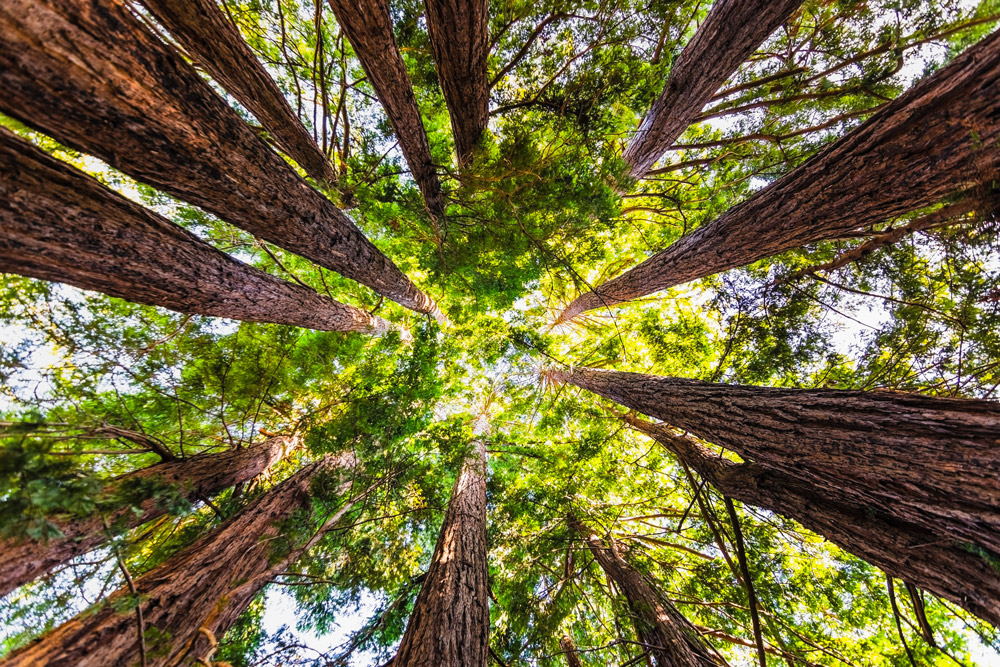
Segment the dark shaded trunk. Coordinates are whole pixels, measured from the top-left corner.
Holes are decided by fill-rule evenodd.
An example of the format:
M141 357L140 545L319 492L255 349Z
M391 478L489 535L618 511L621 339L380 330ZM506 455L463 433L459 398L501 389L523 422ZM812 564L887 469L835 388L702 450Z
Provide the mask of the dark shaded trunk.
M449 112L459 166L468 166L478 141L487 126L489 107L489 85L487 75L488 37L488 0L424 0L428 32L439 80Z
M243 39L238 29L213 0L142 0L142 4L166 27L182 48L210 73L216 81L246 107L271 135L278 146L304 169L313 178L322 183L333 183L336 175L328 159L323 154L274 81Z
M129 495L137 490L152 491L144 483L152 482L173 487L177 493L191 500L213 496L225 489L250 480L267 469L284 455L291 442L288 437L275 437L243 449L200 455L187 459L161 463L118 477L104 489L105 496L123 493ZM133 528L168 513L155 496L141 502L138 513L127 507L106 516L92 516L88 518L52 519L64 537L41 542L25 539L0 541L0 596L103 544L108 538L104 522L117 529Z
M992 188L1000 165L1000 106L995 103L1000 94L1000 31L967 50L949 65L911 88L859 127L799 167L717 218L620 276L575 299L559 317L560 323L591 309L627 301L715 273L751 263L812 242L834 238L943 201L959 193Z
M571 637L567 634L562 637L560 641L560 648L566 660L568 667L583 667L577 651L576 646Z
M631 175L637 178L643 176L673 144L722 85L739 67L801 4L803 0L719 0L713 4L709 14L674 63L664 89L652 106L624 152L623 158L629 166Z
M289 549L275 561L274 556L280 549L279 523L310 503L310 484L321 473L351 466L347 457L329 457L298 472L226 522L133 582L140 597L146 635L146 660L150 667L193 663L209 651L205 630L220 638L268 582L283 571L354 505L347 501L336 514L329 518L309 543ZM98 667L139 664L140 652L136 636L136 615L114 610L128 601L131 593L127 588L117 591L97 608L85 611L0 662L3 666L49 665L71 667Z
M489 613L488 605L486 528L486 449L484 441L475 441L473 452L463 465L453 491L429 568L395 658L392 663L393 667L485 667L487 662Z
M404 306L420 312L435 312L437 307L334 206L304 180L247 125L173 49L159 40L118 0L7 0L0 5L0 110L72 147L97 156L128 175L206 210L243 229L361 283Z
M379 333L388 330L388 322L357 308L334 301L310 289L275 278L221 252L174 223L116 193L89 176L44 153L7 130L0 127L0 270L70 284L144 304L160 306L181 312L224 317L240 320L286 324L332 331Z
M723 494L745 503L791 518L845 550L897 577L951 601L995 625L1000 625L1000 574L995 559L986 558L966 543L943 538L940 533L888 516L876 508L844 501L843 496L784 473L772 470L753 462L736 463L720 457L691 438L674 433L664 426L627 416L625 420L634 427L662 444Z
M428 212L437 219L444 215L444 200L440 182L434 167L426 133L410 80L394 37L392 21L387 0L328 0L338 22L343 29L386 112L414 178L421 190Z
M591 553L609 579L615 584L626 600L638 638L645 646L657 667L695 667L716 666L721 664L702 641L697 632L681 614L651 586L649 582L623 558L618 545L612 537L606 542L589 528L577 520L571 519L569 525L586 543Z

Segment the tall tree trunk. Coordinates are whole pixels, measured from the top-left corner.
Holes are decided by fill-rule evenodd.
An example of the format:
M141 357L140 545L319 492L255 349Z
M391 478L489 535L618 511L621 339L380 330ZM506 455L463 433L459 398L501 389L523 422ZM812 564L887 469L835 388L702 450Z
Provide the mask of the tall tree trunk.
M427 136L409 77L394 37L392 21L387 0L328 0L338 22L343 29L386 112L414 178L421 190L428 212L437 219L444 215L444 200L440 182L434 167Z
M225 317L241 320L287 324L323 330L381 333L389 329L389 323L362 310L327 298L306 287L280 280L241 262L207 244L179 226L111 190L89 176L44 153L7 130L0 127L0 270L66 283L145 304L165 307L182 312Z
M821 240L833 238L942 201L961 192L992 187L1000 164L1000 107L994 102L1000 95L1000 32L995 32L956 58L950 65L918 83L863 124L785 176L622 275L575 299L559 317L560 323L591 309L623 302Z
M106 517L96 516L52 521L64 536L43 542L26 539L7 539L0 541L0 596L67 562L100 546L107 538L104 521L118 528L133 528L164 515L166 510L156 497L149 497L138 506L139 514L131 507L126 507ZM104 495L109 496L132 489L148 489L139 485L143 481L172 486L181 495L191 500L212 496L236 484L248 481L267 469L284 455L290 444L289 437L274 437L243 449L200 455L188 459L166 462L140 469L117 478L105 488Z
M582 663L579 657L576 646L571 637L567 633L560 639L560 647L566 660L568 667L583 667Z
M118 0L7 0L0 5L0 110L76 149L97 156L136 179L200 207L241 228L359 282L392 300L419 312L436 312L436 306L329 201L311 187L240 118L173 49L160 41Z
M392 667L485 667L487 662L489 613L488 605L486 528L486 441L476 440L472 454L464 463L456 481L429 569L395 658Z
M321 151L274 81L243 39L238 29L225 15L214 0L141 0L158 21L166 27L184 50L195 59L231 94L250 111L272 136L279 147L300 165L313 178L322 183L334 183L336 175L328 159Z
M996 473L1000 468L1000 403L985 400L942 398L884 391L811 390L717 384L692 380L578 368L557 377L686 431L769 468L791 476L837 498L925 528L951 540L965 542L971 547L1000 555L1000 479Z
M488 0L424 0L429 37L441 87L449 112L459 165L468 166L478 141L487 126L489 107L489 85L487 75L488 37Z
M146 638L146 663L151 667L186 664L204 656L209 646L204 630L220 638L258 593L353 507L353 501L346 502L305 545L293 546L277 560L273 560L280 535L279 523L310 503L310 485L320 473L340 471L350 475L351 457L328 457L301 470L229 520L149 572L134 580L135 594L139 597ZM117 611L131 596L129 588L119 590L97 608L83 612L0 662L5 667L46 664L52 667L97 667L138 664L140 657L135 614ZM341 492L350 487L350 481L341 486Z
M674 63L665 87L645 117L623 154L623 158L630 168L631 176L638 178L644 175L673 144L722 85L739 67L801 4L802 0L719 0L713 4L707 17Z
M745 503L791 518L845 550L897 577L951 601L995 625L1000 625L1000 575L993 561L967 544L943 538L940 533L889 516L875 507L845 502L842 494L832 493L788 474L769 469L752 461L736 463L718 456L691 438L673 433L666 427L626 415L624 419L635 428L659 442L723 494Z
M630 611L637 635L652 657L656 667L695 667L716 666L722 664L712 654L698 636L696 631L681 614L652 587L649 582L622 557L618 545L612 537L606 543L593 531L578 520L570 519L570 526L586 543L591 553L609 579L614 583L624 596Z

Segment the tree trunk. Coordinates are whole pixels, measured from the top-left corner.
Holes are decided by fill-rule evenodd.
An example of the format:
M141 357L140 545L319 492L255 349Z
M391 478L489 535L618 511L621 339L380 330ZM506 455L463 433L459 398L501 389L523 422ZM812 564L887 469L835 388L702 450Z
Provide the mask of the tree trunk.
M980 550L1000 555L1000 481L996 472L1000 469L1000 403L985 400L942 398L884 391L809 390L719 384L683 379L579 368L558 375L562 379L686 431L766 467L788 475L833 497L927 529Z
M5 0L0 6L0 110L71 147L97 156L138 180L198 206L243 229L361 283L407 307L420 312L436 312L436 306L335 207L305 181L250 128L172 48L162 43L118 0Z
M487 662L489 613L488 605L486 528L486 449L484 441L478 440L474 443L475 450L463 465L455 484L431 563L394 661L392 667L485 667Z
M290 443L290 437L275 437L243 449L200 455L187 459L167 462L140 469L117 478L105 488L104 495L112 495L119 491L128 492L137 482L150 481L174 487L178 493L191 500L212 496L238 483L248 481L267 469L284 455ZM104 527L104 516L52 521L65 537L51 539L44 543L26 539L7 539L0 541L0 596L67 562L100 546L108 537ZM138 515L130 506L106 516L109 524L133 528L166 514L166 510L155 496L141 502Z
M568 667L583 667L582 663L579 657L575 644L570 636L567 634L560 639L560 647L566 660Z
M570 519L570 526L586 543L591 553L608 577L624 595L629 608L638 638L645 646L657 667L695 667L716 666L721 664L700 639L695 630L681 614L652 587L648 581L623 558L616 542L610 537L607 544L593 531L577 520Z
M346 502L307 544L294 548L274 562L276 538L280 538L279 523L310 503L310 486L319 473L352 467L349 457L329 457L306 467L217 528L134 581L144 620L146 663L151 667L192 663L210 650L204 631L220 638L270 580L282 572L353 506L353 501ZM116 592L96 608L83 612L0 662L5 667L46 664L52 667L97 667L138 664L140 659L135 614L116 611L132 597L128 587Z
M708 15L691 40L674 62L666 85L632 138L623 155L633 177L642 177L673 144L722 85L739 67L801 4L802 0L719 0L713 4Z
M440 182L434 167L427 137L420 112L404 62L396 44L389 7L386 0L328 0L338 22L343 29L386 112L414 178L421 190L428 211L435 219L444 216L444 200Z
M624 274L575 299L559 317L560 323L592 309L635 299L667 288L766 258L813 242L833 238L942 201L961 192L991 187L1000 166L1000 107L994 102L1000 95L1000 32L995 32L956 58L951 64L909 89L862 125L790 173Z
M243 39L238 29L225 15L213 0L141 0L160 23L166 27L184 50L209 72L213 78L249 110L272 136L279 147L302 167L312 178L322 183L334 183L336 175L328 159L321 151L274 81Z
M334 301L307 288L277 279L221 252L174 223L112 191L94 179L43 152L0 127L0 270L69 284L145 304L165 307L181 312L224 317L240 320L286 324L324 330L381 333L389 329L389 323L360 309Z
M449 112L459 165L468 166L478 141L487 126L489 107L489 87L487 75L488 35L488 0L424 0L428 32L440 84Z
M959 542L943 539L940 533L887 516L874 507L844 502L842 494L831 493L787 474L769 469L754 462L736 463L720 457L689 437L672 433L664 426L625 416L629 424L662 444L723 494L745 503L791 518L845 550L884 570L892 576L903 579L953 602L995 625L1000 625L1000 575L994 562Z

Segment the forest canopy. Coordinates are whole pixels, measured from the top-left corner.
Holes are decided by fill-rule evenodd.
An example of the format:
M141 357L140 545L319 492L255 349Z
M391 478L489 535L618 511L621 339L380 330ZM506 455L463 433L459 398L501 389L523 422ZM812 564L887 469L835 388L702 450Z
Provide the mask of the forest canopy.
M0 6L0 549L0 665L406 666L902 666L999 664L1000 650L1000 0L5 0Z

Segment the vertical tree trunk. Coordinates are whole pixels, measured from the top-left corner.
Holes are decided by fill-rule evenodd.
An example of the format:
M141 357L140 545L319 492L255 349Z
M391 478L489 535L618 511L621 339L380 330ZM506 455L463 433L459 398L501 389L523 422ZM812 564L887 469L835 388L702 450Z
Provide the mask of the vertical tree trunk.
M606 544L597 534L576 519L570 519L570 526L586 543L589 550L610 580L614 582L626 599L639 640L645 645L657 667L697 667L716 666L721 664L700 639L695 630L671 604L660 596L644 577L623 558L616 542L610 537Z
M801 4L802 0L717 0L692 39L673 64L667 83L628 145L623 155L633 177L642 177L677 139L722 85L739 67Z
M311 483L319 474L352 467L350 457L330 457L306 467L217 528L133 582L143 611L147 664L151 667L192 663L208 651L205 630L220 638L264 586L310 547L315 538L304 545L293 547L274 563L273 558L280 535L278 523L309 504ZM115 608L127 603L131 591L121 588L96 609L85 611L0 662L3 666L98 667L138 664L140 659L135 614L118 612ZM354 504L349 500L321 528L317 536L334 525ZM350 488L348 481L340 489Z
M568 667L583 667L582 663L579 657L575 644L570 636L567 634L560 639L560 647L563 652Z
M719 384L674 378L580 368L557 375L562 379L693 434L765 466L788 475L840 499L931 530L944 537L1000 555L1000 441L1000 403L973 399L938 398L884 391L808 390Z
M887 516L877 508L845 502L841 494L806 483L794 476L775 471L753 462L736 463L720 457L689 437L675 434L663 426L625 415L627 423L659 442L722 493L742 502L791 518L847 551L895 576L951 601L995 625L1000 624L1000 574L991 560L960 542L942 538L940 533Z
M119 0L5 0L0 7L0 110L78 150L92 154L133 177L198 206L243 229L342 274L415 311L436 313L436 306L332 204L293 171L211 88L176 52L147 30Z
M328 159L320 150L274 81L243 39L238 29L225 15L213 0L141 0L158 21L166 27L184 50L193 57L231 94L250 111L272 136L279 147L300 165L313 178L322 183L332 183L337 177Z
M444 215L444 201L441 186L433 164L427 137L410 80L394 37L392 21L387 0L328 0L338 22L343 29L386 112L414 178L421 190L428 212L437 219Z
M109 495L131 488L139 481L151 481L173 487L178 493L191 500L211 496L238 483L249 481L284 456L291 439L283 436L269 439L243 449L200 455L187 459L167 462L140 469L117 478L105 488L104 494ZM65 536L42 542L26 539L7 539L0 541L0 596L67 562L100 546L107 538L103 516L52 521ZM107 516L108 524L132 528L164 515L166 511L157 498L151 497L141 503L138 514L129 506Z
M449 112L459 165L466 166L470 161L476 145L487 126L489 107L489 87L487 75L488 35L488 0L424 0L428 32L440 83Z
M0 270L69 284L145 304L160 306L183 312L224 317L248 321L280 323L325 330L381 333L389 329L389 323L362 310L335 301L302 286L282 281L241 262L207 244L179 226L111 190L89 176L48 155L0 127Z
M392 663L393 667L485 667L487 662L489 614L488 605L486 529L486 449L484 440L474 442L475 450L465 462L456 481L427 575L417 599L398 651Z
M942 201L958 193L992 186L1000 165L1000 107L994 102L1000 95L1000 32L995 32L959 56L949 65L911 88L855 130L785 176L622 275L575 299L559 317L560 323L591 309L635 299L679 284L753 262L813 242L833 238Z

